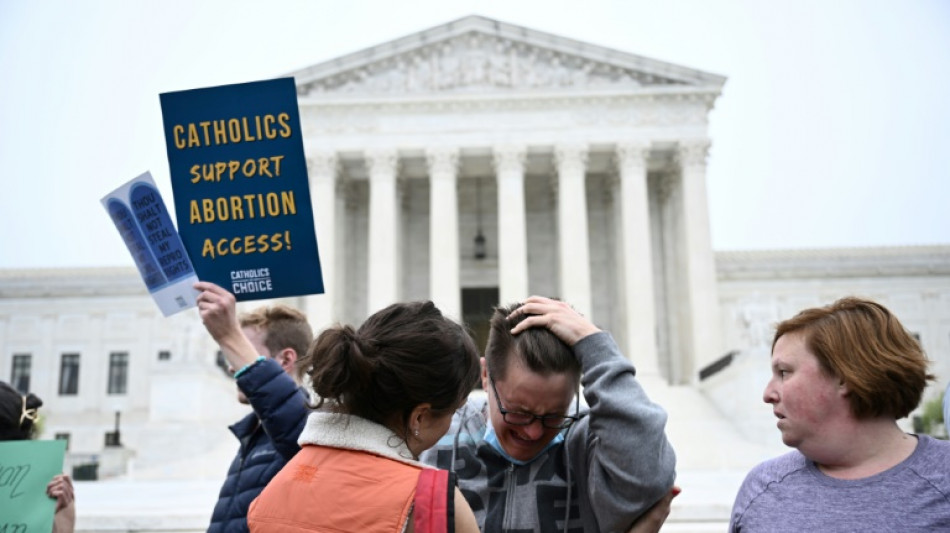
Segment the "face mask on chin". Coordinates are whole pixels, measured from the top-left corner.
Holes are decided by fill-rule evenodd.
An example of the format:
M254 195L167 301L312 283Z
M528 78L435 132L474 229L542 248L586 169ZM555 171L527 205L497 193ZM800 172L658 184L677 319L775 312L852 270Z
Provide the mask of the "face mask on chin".
M564 441L564 431L559 432L535 457L525 461L512 458L503 448L491 423L489 422L484 439L487 442L508 461L514 464L521 466L528 464L544 454L550 448Z

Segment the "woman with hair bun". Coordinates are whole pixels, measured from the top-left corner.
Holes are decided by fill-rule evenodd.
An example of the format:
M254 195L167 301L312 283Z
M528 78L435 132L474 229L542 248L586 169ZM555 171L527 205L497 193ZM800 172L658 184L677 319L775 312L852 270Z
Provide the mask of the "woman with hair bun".
M435 444L448 428L454 411L465 402L479 375L478 355L474 342L463 327L444 316L432 302L396 303L370 316L358 329L341 324L324 330L297 364L319 398L299 439L301 451L276 475L250 507L247 524L252 532L325 531L372 533L478 533L473 513L455 485L454 474L418 462L419 453Z
M35 423L38 418L38 408L43 405L42 400L32 393L22 394L7 383L0 381L0 441L23 440L29 440L35 437L36 429ZM75 525L75 515L74 494L71 477L64 474L57 474L48 484L46 490L47 496L57 500L52 533L73 533Z

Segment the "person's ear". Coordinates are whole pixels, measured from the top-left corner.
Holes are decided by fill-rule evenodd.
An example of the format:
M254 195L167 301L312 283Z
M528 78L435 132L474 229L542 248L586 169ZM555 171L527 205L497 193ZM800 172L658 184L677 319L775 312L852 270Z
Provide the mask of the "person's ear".
M276 359L284 370L286 372L291 375L294 375L295 371L295 365L298 358L298 355L293 348L285 348L277 354Z
M489 387L486 358L482 357L480 359L480 373L482 388L483 390L487 391Z
M841 397L848 397L850 394L850 390L847 384L842 380L840 380L837 388L838 392Z
M408 428L410 435L418 438L421 433L425 432L426 428L432 417L432 407L430 403L423 403L414 407L410 414L408 424Z

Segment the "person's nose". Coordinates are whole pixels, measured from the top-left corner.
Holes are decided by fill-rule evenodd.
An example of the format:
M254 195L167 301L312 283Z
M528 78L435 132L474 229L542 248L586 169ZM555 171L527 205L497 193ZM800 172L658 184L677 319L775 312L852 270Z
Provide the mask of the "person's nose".
M779 398L777 388L775 384L775 380L773 377L767 384L763 393L763 400L765 403L772 404L777 403Z
M535 419L528 425L524 427L524 433L528 438L533 440L538 439L543 435L545 430L540 419Z

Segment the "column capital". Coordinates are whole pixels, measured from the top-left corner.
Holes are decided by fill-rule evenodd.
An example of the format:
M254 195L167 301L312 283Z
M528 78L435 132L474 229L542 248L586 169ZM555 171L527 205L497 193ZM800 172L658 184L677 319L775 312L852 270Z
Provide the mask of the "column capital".
M588 149L587 144L573 143L571 144L563 144L555 146L554 155L555 161L559 175L571 171L583 173L585 169L588 157Z
M372 149L365 152L365 161L371 178L375 175L393 175L397 174L399 161L398 152L394 149Z
M324 176L337 176L340 170L340 161L335 152L329 151L315 151L307 152L306 157L309 169L312 174Z
M705 166L708 153L711 143L709 139L689 139L680 141L676 153L676 158L679 164L683 167Z
M459 160L459 150L455 147L440 147L438 148L428 148L426 151L426 158L430 176L443 175L454 175L457 173Z
M513 172L522 173L526 162L527 150L525 146L521 145L500 145L493 147L493 164L497 174L504 174Z
M638 168L645 167L651 150L651 142L644 140L633 140L617 144L615 155L615 162L619 171L622 176L626 174L626 170L630 168Z

